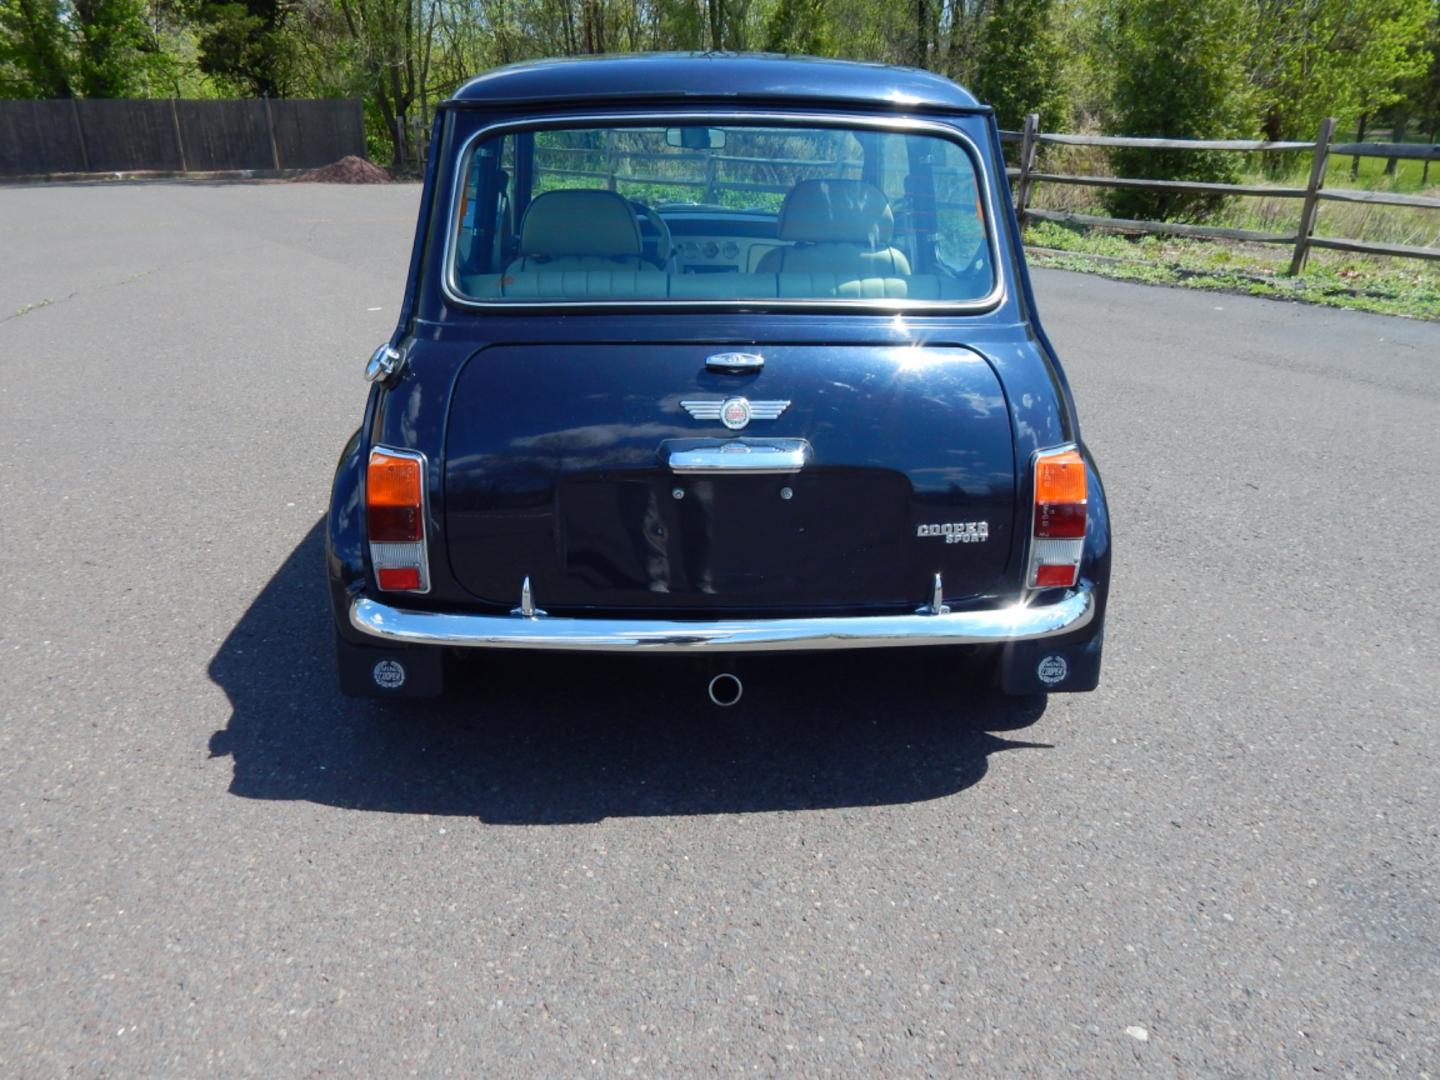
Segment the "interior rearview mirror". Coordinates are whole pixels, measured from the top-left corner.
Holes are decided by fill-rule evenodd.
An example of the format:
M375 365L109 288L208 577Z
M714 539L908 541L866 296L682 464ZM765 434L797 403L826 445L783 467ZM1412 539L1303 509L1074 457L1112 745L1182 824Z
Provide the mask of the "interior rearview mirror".
M726 134L722 129L710 127L679 127L666 129L666 141L669 146L691 150L722 150L726 144Z

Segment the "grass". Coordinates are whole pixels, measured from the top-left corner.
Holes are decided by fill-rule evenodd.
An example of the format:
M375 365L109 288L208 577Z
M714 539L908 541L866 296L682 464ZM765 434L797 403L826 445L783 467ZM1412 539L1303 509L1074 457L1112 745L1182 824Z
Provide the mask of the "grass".
M1291 279L1287 273L1292 250L1289 245L1251 244L1153 236L1135 236L1034 221L1027 230L1026 242L1042 249L1031 256L1031 264L1094 272L1118 278L1279 298L1440 321L1440 262L1312 250L1303 275ZM1322 201L1314 230L1317 236L1420 246L1440 246L1440 210ZM1361 158L1356 179L1350 179L1351 157L1330 157L1325 187L1391 191L1440 197L1440 164L1431 164L1427 184L1422 161L1400 160L1393 176L1385 175L1385 158ZM1205 223L1279 234L1295 233L1302 201L1261 196L1232 198ZM1104 216L1103 189L1042 183L1036 186L1032 206ZM1040 170L1085 175L1114 175L1104 150L1086 147L1044 147ZM1267 172L1260 157L1247 154L1241 183L1304 188L1309 174L1309 154L1288 154L1279 169Z
M1236 293L1440 321L1440 267L1420 261L1376 258L1312 250L1304 275L1293 278L1286 275L1292 249L1282 245L1260 245L1152 236L1137 238L1045 222L1031 222L1026 231L1029 265L1096 273L1117 279Z
M1440 163L1431 163L1427 174L1422 161L1411 159L1398 159L1393 177L1385 174L1387 159L1370 157L1355 158L1331 154L1327 161L1325 186L1387 190L1405 193L1424 193L1427 188L1440 187ZM1302 160L1291 165L1292 174L1302 186L1308 177L1308 162ZM1358 172L1353 178L1350 170L1358 159Z

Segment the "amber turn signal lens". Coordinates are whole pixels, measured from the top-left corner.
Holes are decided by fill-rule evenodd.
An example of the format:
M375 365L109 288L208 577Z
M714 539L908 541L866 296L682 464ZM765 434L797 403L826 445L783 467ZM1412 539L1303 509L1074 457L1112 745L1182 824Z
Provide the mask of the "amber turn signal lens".
M1087 497L1087 480L1084 460L1078 451L1072 450L1041 458L1037 463L1035 497L1037 504L1085 504Z
M394 506L419 507L421 499L421 468L419 460L414 458L393 456L376 450L370 457L367 475L367 504L372 507L379 506Z

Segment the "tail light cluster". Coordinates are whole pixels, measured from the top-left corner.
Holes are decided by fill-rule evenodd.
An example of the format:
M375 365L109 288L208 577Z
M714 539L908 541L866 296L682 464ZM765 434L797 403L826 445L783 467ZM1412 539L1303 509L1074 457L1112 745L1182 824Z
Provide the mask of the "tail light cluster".
M1032 588L1070 587L1076 584L1082 556L1087 516L1087 478L1084 460L1076 448L1042 452L1036 459L1034 495L1033 533L1030 547L1028 585Z
M377 447L371 451L366 474L366 522L371 559L379 589L387 591L427 592L429 588L428 567L424 530L425 461L419 453Z

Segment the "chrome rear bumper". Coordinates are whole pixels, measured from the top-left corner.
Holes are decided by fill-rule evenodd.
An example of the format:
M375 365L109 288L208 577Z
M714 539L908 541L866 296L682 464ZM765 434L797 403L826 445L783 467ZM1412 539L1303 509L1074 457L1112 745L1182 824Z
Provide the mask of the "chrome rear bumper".
M351 626L365 634L397 644L583 652L731 652L798 651L939 645L983 645L1053 637L1085 628L1094 617L1095 601L1091 587L1083 584L1059 602L1043 606L1012 605L988 610L932 614L697 621L635 620L481 615L405 610L360 595L352 601L349 613Z

